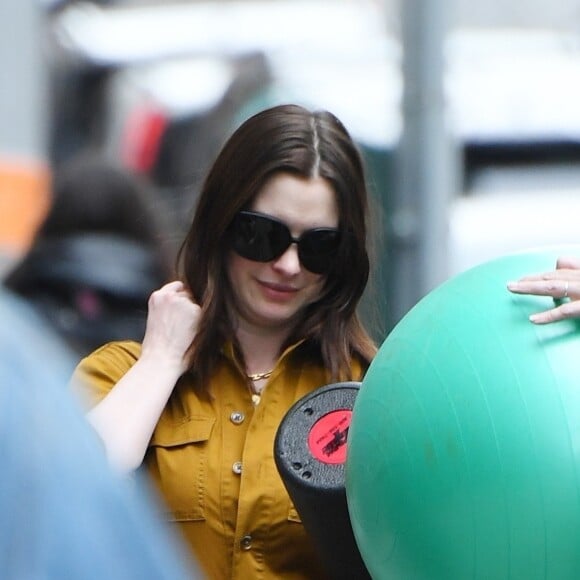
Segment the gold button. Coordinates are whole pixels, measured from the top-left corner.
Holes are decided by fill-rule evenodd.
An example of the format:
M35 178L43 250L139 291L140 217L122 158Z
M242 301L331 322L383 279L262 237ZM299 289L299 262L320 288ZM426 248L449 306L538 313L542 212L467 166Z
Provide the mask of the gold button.
M244 536L243 536L240 542L241 549L246 551L251 549L252 545L252 539L251 535L246 535Z
M246 416L241 412L235 411L231 413L230 418L231 422L237 425L241 424L244 420Z
M242 473L242 462L238 462L240 461L233 463L232 470L233 472L238 475Z

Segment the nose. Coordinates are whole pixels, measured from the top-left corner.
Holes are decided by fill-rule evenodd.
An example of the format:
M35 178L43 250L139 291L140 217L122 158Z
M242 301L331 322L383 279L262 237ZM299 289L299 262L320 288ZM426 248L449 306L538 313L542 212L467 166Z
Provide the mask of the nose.
M288 276L294 275L300 272L301 266L298 254L298 249L297 245L294 241L288 247L283 254L273 261L273 268L282 272Z

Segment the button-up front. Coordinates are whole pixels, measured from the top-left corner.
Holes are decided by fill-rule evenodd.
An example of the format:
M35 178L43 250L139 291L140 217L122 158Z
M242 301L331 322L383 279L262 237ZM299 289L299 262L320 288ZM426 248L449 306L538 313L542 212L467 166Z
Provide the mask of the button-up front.
M248 580L292 578L324 579L318 559L284 487L273 458L274 438L284 415L294 402L329 381L322 366L304 355L299 345L289 349L280 359L262 395L260 405L254 407L245 379L234 359L231 349L227 349L211 383L211 396L198 393L188 374L177 384L152 436L144 463L167 503L167 518L178 525L195 556L211 580L231 579ZM106 345L82 361L75 375L75 384L81 384L98 400L104 397L136 360L140 352L138 343L124 342ZM355 362L354 380L360 379L361 367Z
M250 535L246 535L241 539L240 544L242 550L246 551L251 549L252 545L252 538Z
M235 411L231 413L230 418L231 422L237 425L241 424L244 420L246 416L242 413L237 411Z

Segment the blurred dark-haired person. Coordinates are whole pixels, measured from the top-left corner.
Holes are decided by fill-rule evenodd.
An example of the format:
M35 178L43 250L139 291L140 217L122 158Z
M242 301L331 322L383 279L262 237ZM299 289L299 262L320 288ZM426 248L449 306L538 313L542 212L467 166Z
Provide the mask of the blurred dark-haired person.
M176 524L210 579L325 578L325 572L283 485L273 458L274 438L283 416L298 399L330 382L361 379L377 349L359 319L357 308L370 272L367 245L368 195L361 156L345 127L332 113L282 104L249 117L228 139L205 180L192 223L178 255L178 278L151 294L146 331L141 343L126 341L105 345L79 363L72 382L93 399L87 416L102 440L112 464L127 474L141 468L148 472L164 497L168 519Z
M83 152L54 171L51 206L27 253L7 276L5 286L26 300L43 316L81 357L108 341L120 339L139 339L143 336L147 313L147 301L152 291L170 279L172 271L169 265L173 258L169 237L169 218L159 197L146 179L97 154Z

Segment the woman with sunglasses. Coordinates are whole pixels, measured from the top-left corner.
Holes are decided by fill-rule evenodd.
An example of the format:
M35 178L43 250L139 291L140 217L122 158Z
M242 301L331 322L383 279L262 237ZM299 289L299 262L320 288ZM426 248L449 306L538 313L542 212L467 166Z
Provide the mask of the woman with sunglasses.
M247 120L227 141L206 178L191 226L178 255L178 279L151 294L146 332L142 344L126 342L107 344L81 362L74 377L92 396L94 406L88 416L114 465L129 473L143 465L158 486L167 506L167 517L177 524L210 579L324 578L324 574L277 471L273 457L274 438L282 418L295 401L323 385L343 380L360 380L377 349L355 313L368 278L367 229L367 193L361 157L344 126L330 112L311 112L291 104L265 110Z

